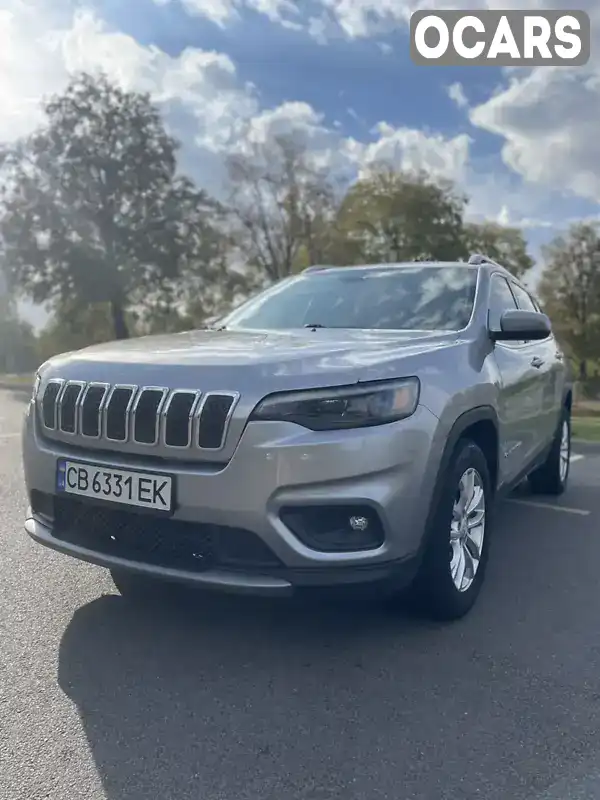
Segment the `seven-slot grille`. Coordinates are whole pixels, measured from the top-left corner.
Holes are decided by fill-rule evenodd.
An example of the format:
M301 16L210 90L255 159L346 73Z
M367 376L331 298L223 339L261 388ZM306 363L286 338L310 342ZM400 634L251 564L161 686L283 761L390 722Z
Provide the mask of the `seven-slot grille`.
M113 385L102 383L50 379L39 402L41 422L46 429L84 438L151 446L161 445L171 448L183 449L193 447L203 450L220 450L224 446L229 423L239 396L232 392L210 392L205 394L197 391L151 386L142 387L121 384Z

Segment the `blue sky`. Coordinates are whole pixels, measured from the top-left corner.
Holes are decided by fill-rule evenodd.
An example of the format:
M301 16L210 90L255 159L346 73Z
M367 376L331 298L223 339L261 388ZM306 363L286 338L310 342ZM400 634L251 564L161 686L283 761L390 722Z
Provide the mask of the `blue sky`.
M182 166L215 194L223 190L223 158L239 144L241 128L265 139L284 129L300 132L331 168L359 171L382 159L403 168L424 167L452 179L472 198L469 214L523 226L533 251L577 217L597 217L600 198L600 110L600 61L594 56L587 67L507 71L491 67L448 68L415 66L410 60L407 21L415 8L452 7L450 0L242 0L3 0L0 12L0 98L3 104L0 139L18 138L39 123L39 100L50 92L61 91L72 71L101 69L128 87L150 91L163 110L169 126L182 142ZM467 0L457 7L478 9L511 6L511 1ZM584 0L583 4L600 23L598 0ZM539 7L538 0L514 0L518 8ZM558 0L544 0L550 9Z

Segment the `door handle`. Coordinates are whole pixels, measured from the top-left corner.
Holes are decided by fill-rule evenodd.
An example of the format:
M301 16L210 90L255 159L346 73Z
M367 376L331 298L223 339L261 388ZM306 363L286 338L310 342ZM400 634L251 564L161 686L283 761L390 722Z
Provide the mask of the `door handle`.
M531 366L537 369L541 368L544 364L544 360L538 356L534 356L531 360Z

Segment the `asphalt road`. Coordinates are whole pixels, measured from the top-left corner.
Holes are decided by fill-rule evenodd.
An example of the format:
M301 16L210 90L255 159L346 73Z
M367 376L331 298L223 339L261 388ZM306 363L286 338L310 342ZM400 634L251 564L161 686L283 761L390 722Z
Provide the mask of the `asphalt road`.
M29 541L21 527L26 504L21 478L19 429L24 406L15 394L0 393L0 799L5 800L288 800L468 799L583 800L600 797L600 537L596 523L600 509L600 457L590 452L572 464L572 488L560 501L561 509L508 501L499 510L486 588L471 616L452 626L434 625L375 608L316 608L199 595L192 608L177 603L158 609L132 605L116 594L106 572L53 553Z

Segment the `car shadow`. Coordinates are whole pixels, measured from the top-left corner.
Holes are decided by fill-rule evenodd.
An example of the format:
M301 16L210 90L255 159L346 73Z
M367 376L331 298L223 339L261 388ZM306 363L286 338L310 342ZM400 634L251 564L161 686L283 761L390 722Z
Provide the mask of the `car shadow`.
M162 604L135 602L107 594L76 610L60 642L58 679L61 689L75 704L108 800L158 799L247 800L324 800L360 797L476 797L481 788L478 769L485 767L487 798L520 797L516 789L551 770L555 753L564 751L566 735L579 744L582 758L595 752L598 702L570 693L570 704L556 705L556 688L575 675L577 680L597 682L597 657L589 635L597 613L585 600L600 549L594 540L579 533L565 555L563 518L535 528L535 510L516 511L509 503L498 516L504 538L495 542L486 588L468 618L451 626L428 622L397 609L382 609L381 605L275 602L187 592ZM569 523L571 534L589 521L577 519ZM540 729L545 730L544 748L536 748ZM580 587L568 582L586 572ZM581 610L574 620L571 603ZM471 775L467 765L480 765Z
M63 636L60 647L58 680L62 690L77 706L108 800L131 798L279 798L287 785L290 796L322 800L339 795L327 789L332 780L339 787L340 777L329 776L324 764L321 773L296 763L298 773L279 783L294 760L294 741L305 739L323 720L323 704L340 703L343 707L351 694L368 694L368 654L374 639L423 638L436 626L379 604L358 607L349 603L277 602L225 597L189 592L151 608L116 595L105 595L76 611ZM352 691L335 684L350 670Z

